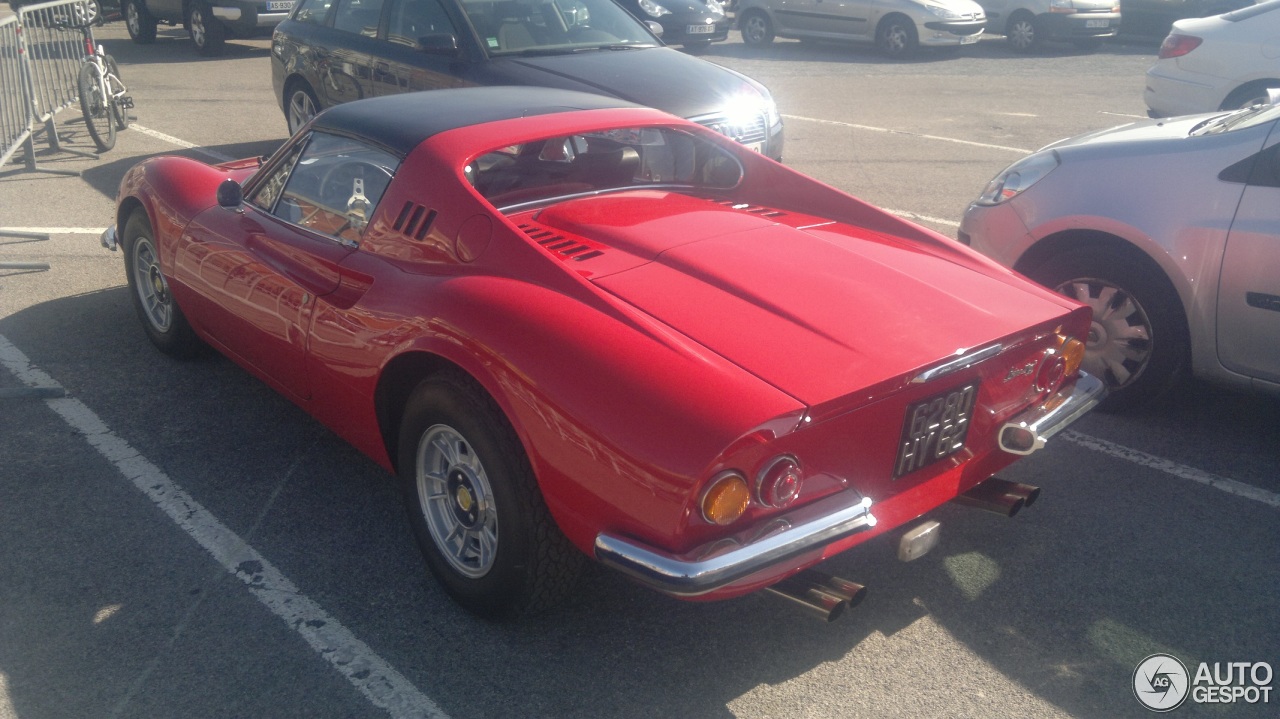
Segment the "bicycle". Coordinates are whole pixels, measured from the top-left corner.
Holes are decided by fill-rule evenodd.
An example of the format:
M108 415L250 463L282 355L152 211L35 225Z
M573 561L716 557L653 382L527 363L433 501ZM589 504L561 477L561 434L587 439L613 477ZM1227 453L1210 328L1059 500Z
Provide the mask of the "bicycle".
M117 131L127 130L130 120L127 111L134 108L133 100L120 77L120 71L114 59L105 53L103 47L95 42L91 29L94 24L102 24L100 13L90 13L88 19L73 23L64 20L58 23L59 27L83 31L86 56L83 60L77 79L79 101L89 135L102 153L108 151L115 146Z

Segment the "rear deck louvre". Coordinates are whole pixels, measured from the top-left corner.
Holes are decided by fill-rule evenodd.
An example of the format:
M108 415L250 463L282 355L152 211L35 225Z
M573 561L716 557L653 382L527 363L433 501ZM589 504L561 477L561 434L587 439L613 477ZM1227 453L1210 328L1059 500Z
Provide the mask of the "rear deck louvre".
M538 243L547 249L555 252L566 259L582 261L604 255L602 250L596 249L590 244L567 238L563 235L531 223L521 223L516 226Z

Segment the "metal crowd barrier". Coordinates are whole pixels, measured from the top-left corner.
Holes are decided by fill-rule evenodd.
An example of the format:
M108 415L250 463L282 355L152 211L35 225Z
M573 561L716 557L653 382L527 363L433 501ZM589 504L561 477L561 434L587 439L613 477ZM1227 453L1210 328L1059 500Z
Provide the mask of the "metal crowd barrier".
M41 168L37 164L36 137L42 137L52 151L92 157L96 154L64 147L54 119L55 114L78 102L77 76L85 53L86 42L93 42L91 30L59 27L59 22L79 23L90 12L87 0L56 0L19 8L15 16L0 20L0 140L0 168L4 167L20 149L24 149L26 170L76 176L79 172Z

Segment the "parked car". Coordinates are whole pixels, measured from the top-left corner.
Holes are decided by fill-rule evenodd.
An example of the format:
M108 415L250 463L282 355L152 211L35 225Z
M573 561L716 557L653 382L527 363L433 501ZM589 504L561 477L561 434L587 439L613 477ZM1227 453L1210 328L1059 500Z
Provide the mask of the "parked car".
M744 43L751 46L767 45L776 37L874 44L890 57L910 57L921 47L957 47L977 42L987 22L983 9L971 0L889 0L885 3L866 0L822 4L822 0L741 0L736 12Z
M1174 22L1181 19L1207 17L1247 7L1254 4L1254 0L1120 0L1124 23L1121 30L1127 35L1139 35L1159 38L1168 34Z
M1103 377L1112 392L1106 402L1114 409L1138 408L1171 388L1186 369L1203 378L1244 388L1280 390L1280 159L1280 107L1270 105L1223 113L1143 121L1055 143L1017 162L996 176L964 215L959 240L1038 281L1094 308L1084 367L1091 375Z
M783 123L768 89L742 74L665 47L646 26L611 0L301 0L291 18L278 26L273 37L271 57L273 85L292 134L320 110L356 99L406 92L464 86L525 85L598 93L665 110L711 127L777 160L783 155Z
M149 158L125 173L106 247L122 246L130 295L147 336L163 352L183 357L211 344L400 477L412 526L432 573L457 602L484 615L511 616L556 602L588 556L668 595L725 599L770 586L827 617L858 597L860 586L802 570L954 499L1010 514L1034 500L1038 489L991 477L1087 411L1103 390L1101 381L1078 373L1089 309L1028 281L954 242L851 198L691 121L602 96L540 88L496 87L405 94L340 105L317 116L271 157L211 166L178 155ZM911 559L937 542L935 522L903 533L898 550Z
M1268 100L1268 90L1280 88L1280 11L1280 0L1270 1L1213 17L1178 21L1162 44L1157 62L1147 71L1144 98L1150 116L1155 117L1237 109Z
M1040 48L1045 41L1067 41L1082 49L1093 50L1100 47L1102 40L1115 36L1121 24L1120 0L978 0L986 13L988 21L987 29L993 32L1003 33L1010 47L1021 52L1030 52Z
M685 49L694 51L706 48L712 42L727 40L731 23L720 0L616 0L640 21L659 23L662 29L661 39L669 45L682 45Z
M295 0L121 0L121 11L129 34L133 41L140 44L149 44L155 42L158 24L181 25L187 30L197 50L201 55L214 56L223 52L226 39L230 37L250 37L269 34L276 25L288 16Z

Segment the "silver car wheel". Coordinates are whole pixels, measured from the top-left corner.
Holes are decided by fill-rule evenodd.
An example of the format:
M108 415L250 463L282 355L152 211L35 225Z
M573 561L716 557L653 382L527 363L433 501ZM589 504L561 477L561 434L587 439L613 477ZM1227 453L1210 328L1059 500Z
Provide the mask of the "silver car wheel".
M139 237L135 238L134 261L134 272L136 291L141 301L144 314L149 323L160 333L168 332L172 324L173 312L173 300L166 281L160 270L156 250L149 237Z
M197 47L204 47L206 43L206 34L205 21L200 8L197 6L191 8L189 21L190 25L189 31L192 39Z
M887 30L884 37L884 41L885 49L894 54L901 52L907 47L907 34L904 28L895 24Z
M748 44L765 44L770 40L771 30L769 26L768 21L764 16L758 13L752 13L743 21L743 25L741 30L744 40Z
M1009 25L1007 32L1007 40L1014 48L1020 51L1027 51L1033 48L1037 42L1035 23L1029 16L1013 20Z
M1082 366L1086 372L1105 379L1113 389L1126 386L1137 380L1149 364L1152 352L1152 323L1145 310L1135 297L1125 290L1103 280L1091 278L1080 278L1060 284L1056 290L1089 306L1093 312L1093 319L1086 345L1086 354Z
M136 37L141 34L141 21L138 8L136 2L126 2L124 11L126 26L129 33L132 37Z
M436 547L452 568L464 576L473 579L485 576L494 565L498 544L497 514L493 490L481 461L468 440L453 428L441 423L429 428L422 436L417 449L416 474L418 504Z
M294 134L318 113L309 93L303 89L296 89L290 97L287 121L290 134Z

